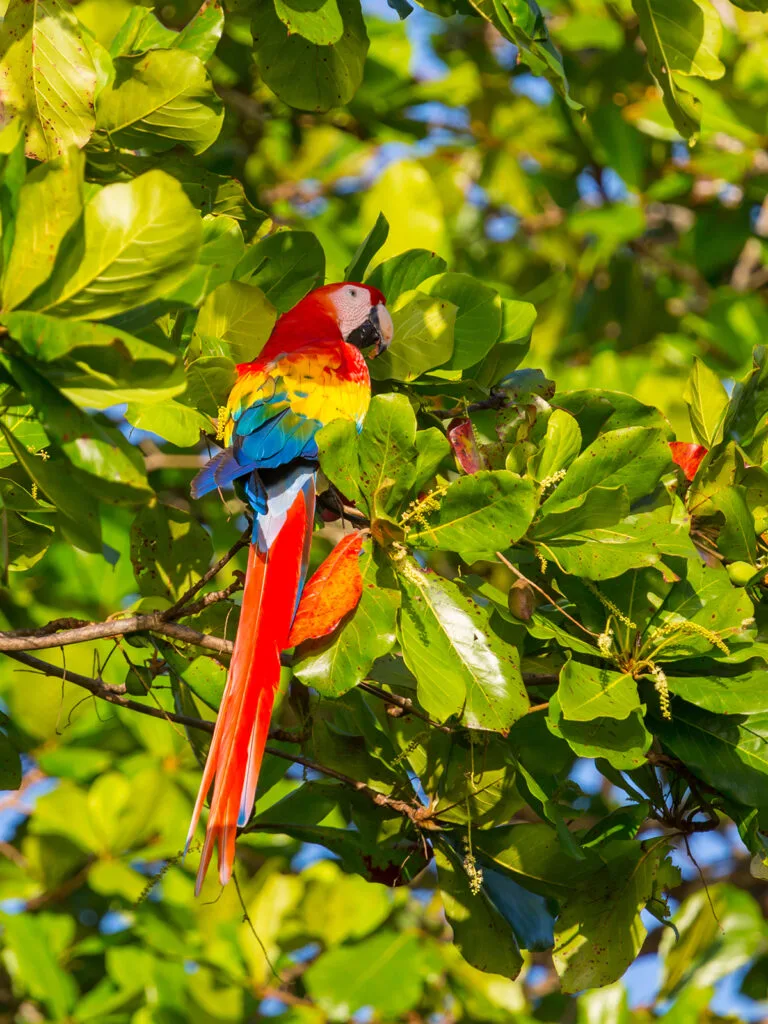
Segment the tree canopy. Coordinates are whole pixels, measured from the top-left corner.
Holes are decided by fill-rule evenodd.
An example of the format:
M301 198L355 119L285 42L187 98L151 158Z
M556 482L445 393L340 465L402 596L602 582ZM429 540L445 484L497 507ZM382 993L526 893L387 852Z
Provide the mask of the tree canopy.
M768 618L765 599L768 570L768 251L768 0L546 0L298 0L189 0L155 5L119 0L0 0L0 701L0 1003L3 1020L145 1024L274 1020L281 1024L364 1021L700 1021L731 1008L711 999L726 977L746 1018L768 997ZM374 396L362 433L338 420L320 434L322 486L313 570L349 530L359 530L362 598L326 636L305 631L285 655L280 695L253 815L239 837L235 884L192 898L200 845L181 851L235 636L248 526L243 500L232 490L192 501L188 484L217 441L217 420L240 363L258 355L278 316L322 282L364 280L384 292L396 326L393 346L371 365ZM660 975L644 996L626 984L651 955Z

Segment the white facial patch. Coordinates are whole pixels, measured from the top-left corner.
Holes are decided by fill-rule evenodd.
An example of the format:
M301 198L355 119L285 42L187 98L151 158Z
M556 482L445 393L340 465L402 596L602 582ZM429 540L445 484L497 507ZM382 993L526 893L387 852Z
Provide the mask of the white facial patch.
M368 289L359 285L344 285L329 296L336 310L339 327L345 340L351 333L362 325L370 314L373 305L370 293Z

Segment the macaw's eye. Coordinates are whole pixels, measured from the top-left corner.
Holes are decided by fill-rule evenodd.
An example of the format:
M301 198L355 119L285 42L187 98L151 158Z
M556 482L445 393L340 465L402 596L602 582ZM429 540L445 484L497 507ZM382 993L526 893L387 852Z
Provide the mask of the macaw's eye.
M358 293L357 289L355 288L350 288L349 290L349 294L351 298L356 298Z

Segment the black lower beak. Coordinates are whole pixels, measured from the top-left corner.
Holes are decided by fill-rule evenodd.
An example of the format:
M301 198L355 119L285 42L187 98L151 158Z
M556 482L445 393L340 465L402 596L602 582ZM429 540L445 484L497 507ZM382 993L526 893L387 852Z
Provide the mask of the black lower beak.
M380 327L377 310L375 306L364 322L347 336L346 342L362 350L376 345L375 354L378 355L382 350L383 339Z

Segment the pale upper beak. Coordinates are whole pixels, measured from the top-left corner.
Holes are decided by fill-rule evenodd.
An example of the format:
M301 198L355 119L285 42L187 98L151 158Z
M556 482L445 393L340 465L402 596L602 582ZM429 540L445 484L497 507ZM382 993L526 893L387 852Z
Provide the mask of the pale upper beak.
M389 312L382 302L373 307L363 323L346 337L346 342L358 348L365 349L375 346L371 355L373 359L388 348L392 340L394 332L393 322Z

